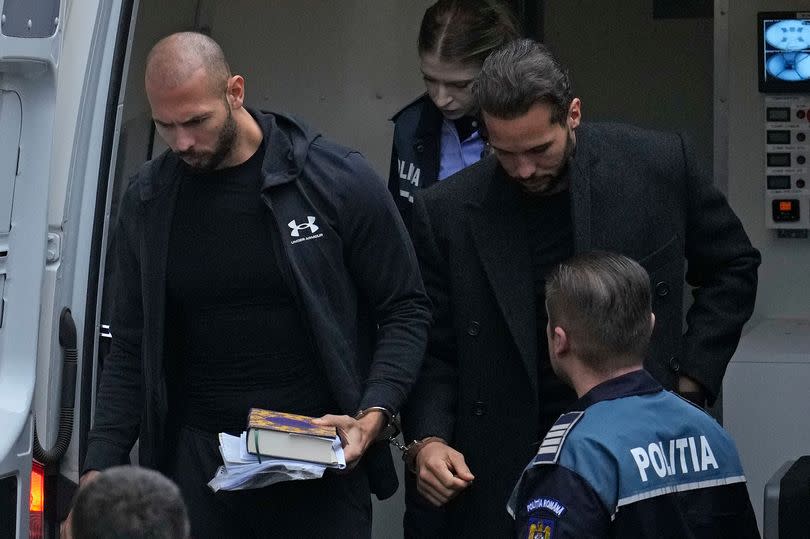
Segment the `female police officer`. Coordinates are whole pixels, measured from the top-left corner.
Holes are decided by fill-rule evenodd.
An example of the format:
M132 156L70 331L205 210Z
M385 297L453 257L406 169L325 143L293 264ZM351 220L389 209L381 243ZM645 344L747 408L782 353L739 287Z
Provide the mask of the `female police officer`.
M426 10L422 20L418 40L419 62L427 92L393 116L395 127L388 185L406 224L410 222L410 210L415 190L427 187L478 161L484 152L485 144L480 135L475 105L471 93L471 84L489 53L504 44L518 37L517 25L507 8L495 0L440 0Z

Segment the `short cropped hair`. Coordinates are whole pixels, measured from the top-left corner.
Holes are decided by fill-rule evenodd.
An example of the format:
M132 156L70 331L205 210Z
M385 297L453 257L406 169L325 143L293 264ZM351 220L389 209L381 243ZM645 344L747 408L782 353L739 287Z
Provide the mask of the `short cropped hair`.
M530 39L520 39L511 42L489 55L473 85L473 94L480 109L492 116L503 119L513 119L526 114L531 107L540 102L551 107L551 122L564 126L573 97L570 79L567 72L545 46Z
M225 92L231 75L231 69L219 44L212 38L202 33L187 31L172 34L163 38L154 45L148 54L146 64L146 80L153 80L168 88L173 88L185 83L196 70L201 69L205 70L212 93L217 94Z
M107 469L78 491L72 514L72 532L74 539L187 539L191 533L186 508L179 490L173 482L156 471L134 466L120 466Z
M624 255L594 251L579 255L557 266L548 277L545 290L550 327L562 327L568 335L573 352L595 371L605 373L619 368L641 364L648 347L652 331L651 320L651 295L649 277L643 266Z
M425 11L421 24L418 39L418 54L434 53L442 60L480 67L488 55L494 50L519 37L517 23L508 7L497 0L439 0Z

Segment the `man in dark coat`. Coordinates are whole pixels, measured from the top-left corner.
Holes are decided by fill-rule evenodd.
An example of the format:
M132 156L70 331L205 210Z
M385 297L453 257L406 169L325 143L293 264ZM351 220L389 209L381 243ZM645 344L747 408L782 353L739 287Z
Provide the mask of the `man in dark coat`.
M178 483L188 507L194 538L315 535L370 536L370 491L385 499L397 489L397 481L384 433L419 373L430 319L429 306L406 230L383 183L360 154L332 143L291 118L244 108L244 78L231 73L219 45L204 35L184 31L161 40L148 55L145 86L155 125L171 149L143 166L124 195L113 247L116 281L112 350L104 365L81 483L85 483L101 470L126 461L137 437L141 465L161 470ZM206 485L222 462L218 449L218 432L241 433L251 406L320 417L320 424L338 427L350 471L313 480L284 482L255 490L213 493Z
M512 527L504 505L523 467L558 414L573 402L575 394L555 377L549 363L545 334L544 284L548 270L574 254L598 248L621 253L640 261L650 275L657 321L645 367L659 382L702 405L715 401L726 366L753 309L760 258L724 197L712 186L709 176L695 164L693 154L681 136L614 124L582 124L580 99L574 97L565 71L542 45L522 39L489 56L474 86L493 154L415 198L412 233L426 286L434 307L434 322L422 371L403 414L406 438L413 441L405 457L417 474L418 489L433 505L445 507L448 536L507 537ZM685 282L693 287L694 302L686 314L687 330L682 332L685 263Z

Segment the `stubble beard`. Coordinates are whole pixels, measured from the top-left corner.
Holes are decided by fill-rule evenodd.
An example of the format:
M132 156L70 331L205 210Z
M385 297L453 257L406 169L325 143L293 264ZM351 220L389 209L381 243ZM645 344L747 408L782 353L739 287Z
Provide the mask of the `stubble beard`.
M526 192L532 195L539 196L545 196L557 193L567 189L568 185L565 171L570 161L575 149L575 141L573 133L569 132L567 136L561 164L558 170L553 174L546 174L533 177L528 180L518 180Z
M218 168L227 157L229 157L235 145L237 137L237 126L230 107L226 104L227 116L222 128L219 133L214 150L206 160L203 155L192 152L177 153L192 169L198 172L209 172ZM198 157L198 164L193 164L188 162L187 157Z

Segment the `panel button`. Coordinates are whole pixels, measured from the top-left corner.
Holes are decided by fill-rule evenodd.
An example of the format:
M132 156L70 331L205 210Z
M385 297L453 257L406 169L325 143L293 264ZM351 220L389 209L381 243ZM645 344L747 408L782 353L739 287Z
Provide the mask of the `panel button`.
M806 137L806 134L802 132L800 132L796 134L796 139L799 141L805 141Z
M473 336L477 336L480 332L480 323L474 320L469 323L467 330L468 335Z
M667 282L661 281L655 285L655 291L656 295L660 297L664 297L668 295L670 291L670 288Z
M799 155L801 156L797 156L796 160L798 164L804 164L806 160L805 156Z

